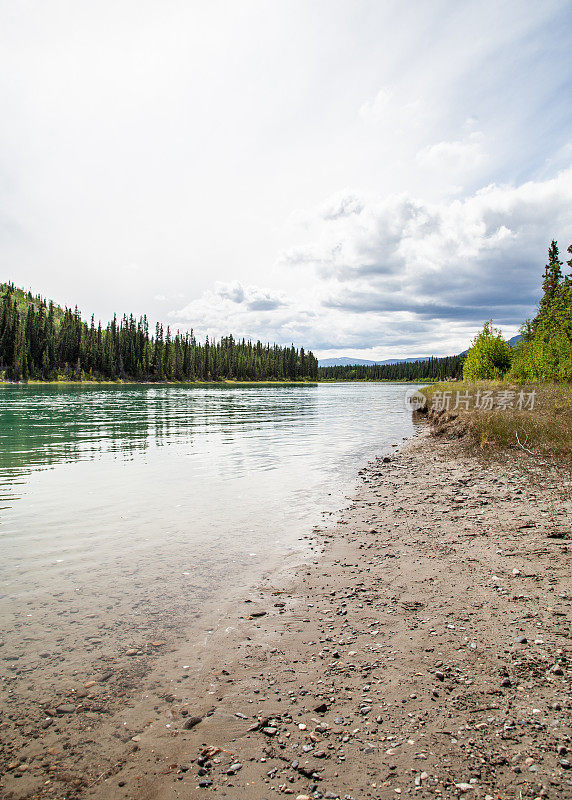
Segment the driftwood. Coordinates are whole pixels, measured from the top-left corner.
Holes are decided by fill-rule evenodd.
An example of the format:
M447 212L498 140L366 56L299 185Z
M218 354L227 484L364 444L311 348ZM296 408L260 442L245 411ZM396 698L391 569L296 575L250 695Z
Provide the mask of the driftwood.
M528 434L524 431L526 438L523 444L519 438L518 431L515 431L515 434L518 446L523 450L533 456L536 456L536 454L526 447L526 446L528 442Z

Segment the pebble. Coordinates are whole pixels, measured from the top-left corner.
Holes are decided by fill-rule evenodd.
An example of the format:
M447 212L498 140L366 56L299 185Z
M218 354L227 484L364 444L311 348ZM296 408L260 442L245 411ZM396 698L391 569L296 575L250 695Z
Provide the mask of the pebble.
M506 688L511 687L512 685L510 678L506 677L501 681L501 687Z
M234 762L236 763L230 765L227 771L227 775L233 775L237 772L242 768L242 764L239 762Z
M183 729L188 730L192 729L202 721L202 717L198 716L192 716L187 718L186 718L183 724Z
M57 713L61 714L65 714L74 713L76 710L76 706L71 704L62 704L56 708Z

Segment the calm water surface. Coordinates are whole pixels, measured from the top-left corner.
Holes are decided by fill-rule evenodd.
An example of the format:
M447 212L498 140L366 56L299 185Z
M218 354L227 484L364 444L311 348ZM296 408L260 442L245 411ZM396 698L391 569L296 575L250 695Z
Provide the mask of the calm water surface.
M357 468L414 432L410 413L404 409L402 385L335 385L197 388L166 386L11 386L0 389L0 557L1 601L32 607L36 601L46 610L51 597L61 592L81 592L97 605L104 594L127 593L142 580L155 580L187 587L189 604L196 605L231 582L246 582L252 568L260 569L281 554L300 547L299 537L321 521L323 512L338 510L355 484Z

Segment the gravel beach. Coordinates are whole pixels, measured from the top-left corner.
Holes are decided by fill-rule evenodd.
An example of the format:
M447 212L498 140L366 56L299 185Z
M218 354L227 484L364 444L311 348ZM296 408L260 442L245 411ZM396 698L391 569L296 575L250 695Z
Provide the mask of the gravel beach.
M460 444L431 437L427 430L389 457L379 458L361 471L359 487L337 522L312 534L313 556L280 569L270 568L264 580L247 594L238 594L226 609L212 609L202 638L179 639L156 623L145 647L123 653L122 667L89 670L89 656L65 691L50 680L28 686L27 716L18 718L17 705L2 703L2 798L90 798L94 800L192 798L259 799L288 795L298 798L394 798L401 795L446 798L572 798L570 707L570 612L571 482L552 471L533 480L517 461L486 463L469 455ZM6 670L11 666L9 653L0 651ZM176 624L185 625L178 608Z

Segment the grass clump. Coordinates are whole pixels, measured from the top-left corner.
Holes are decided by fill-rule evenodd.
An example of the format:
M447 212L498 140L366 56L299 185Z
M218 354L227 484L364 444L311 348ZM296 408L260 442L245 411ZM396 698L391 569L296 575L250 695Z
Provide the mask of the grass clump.
M434 384L421 390L426 399L426 407L420 410L427 414L434 434L465 440L469 444L482 450L514 450L544 461L572 465L572 386L568 384L546 383L511 384L503 381L465 381Z

